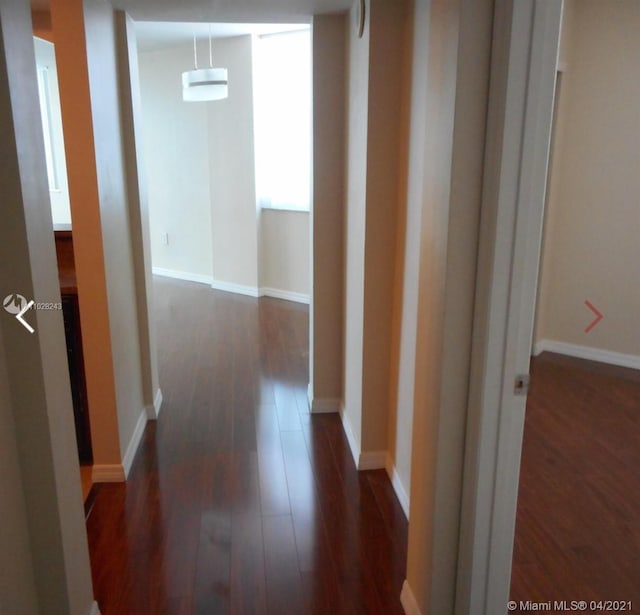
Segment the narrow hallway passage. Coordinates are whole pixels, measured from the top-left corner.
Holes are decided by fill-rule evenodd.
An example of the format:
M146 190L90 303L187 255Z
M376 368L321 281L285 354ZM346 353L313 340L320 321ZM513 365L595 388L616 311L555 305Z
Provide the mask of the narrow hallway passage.
M402 614L399 598L406 567L407 522L384 471L357 472L338 415L309 415L306 391L308 379L308 307L269 298L256 299L212 290L207 286L156 277L155 300L160 376L164 402L158 423L148 423L127 484L99 486L87 523L95 594L103 615L174 613L232 614L255 613L284 614L325 613Z

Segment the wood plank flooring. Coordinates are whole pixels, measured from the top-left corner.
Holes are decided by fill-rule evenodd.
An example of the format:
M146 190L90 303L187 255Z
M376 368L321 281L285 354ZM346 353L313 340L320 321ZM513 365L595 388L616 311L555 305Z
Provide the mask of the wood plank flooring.
M511 600L610 600L633 601L634 610L640 609L640 372L546 353L533 360L524 436L511 592Z
M405 574L407 543L407 522L384 471L356 472L338 415L309 415L306 393L308 378L308 307L268 298L258 300L212 290L206 286L155 278L161 387L165 398L159 421L147 426L127 485L100 485L87 523L95 594L103 615L170 614L402 614L399 597Z

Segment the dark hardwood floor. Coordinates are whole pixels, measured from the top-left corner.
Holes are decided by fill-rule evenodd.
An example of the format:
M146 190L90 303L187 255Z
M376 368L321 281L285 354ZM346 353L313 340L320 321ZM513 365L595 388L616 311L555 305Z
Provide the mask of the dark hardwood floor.
M533 360L524 436L511 592L512 600L611 600L632 601L634 610L640 609L640 372L546 353Z
M206 286L155 278L161 389L165 399L158 423L148 423L127 484L99 486L87 523L95 594L103 615L267 613L275 615L315 613L402 614L399 598L406 567L407 522L384 471L356 472L338 415L309 415L306 393L308 378L308 310L306 306L265 298L259 300L211 290Z

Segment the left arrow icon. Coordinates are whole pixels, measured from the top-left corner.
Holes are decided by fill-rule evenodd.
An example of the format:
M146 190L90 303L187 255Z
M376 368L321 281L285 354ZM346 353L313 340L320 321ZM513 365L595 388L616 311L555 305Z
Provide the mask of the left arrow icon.
M34 328L30 326L30 324L23 319L23 315L33 306L35 300L31 300L16 316L16 318L30 333L34 333Z

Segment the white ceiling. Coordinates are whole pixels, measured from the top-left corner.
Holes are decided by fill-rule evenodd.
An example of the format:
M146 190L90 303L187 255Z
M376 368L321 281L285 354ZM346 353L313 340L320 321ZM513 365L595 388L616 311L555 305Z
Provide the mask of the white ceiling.
M198 23L153 22L139 21L135 23L138 49L146 51L172 47L184 43L192 41L194 34L199 39L208 39L209 33L209 24ZM222 38L250 34L265 34L299 29L307 24L267 24L214 23L210 25L212 38Z
M212 38L226 38L230 36L240 36L244 34L271 34L275 32L285 32L289 30L298 30L309 25L307 24L289 24L223 23L206 24L202 23L176 23L169 21L136 21L136 36L138 43L138 48L142 51L153 51L192 42L194 34L199 39L209 39L209 26Z
M214 24L213 37L223 37L254 33L258 34L277 31L283 31L288 28L281 24L292 24L309 23L312 15L346 11L355 0L110 0L115 8L124 10L137 22L169 22L171 23L136 24L139 45L140 49L153 49L175 45L193 39L193 24ZM48 10L49 0L31 0L32 9ZM208 37L208 25L196 27L198 37Z
M127 11L135 21L209 22L248 23L292 23L308 21L310 15L343 11L350 7L354 0L111 0L114 7Z

